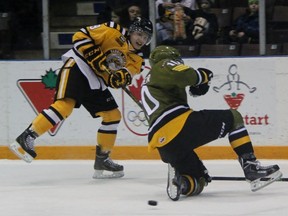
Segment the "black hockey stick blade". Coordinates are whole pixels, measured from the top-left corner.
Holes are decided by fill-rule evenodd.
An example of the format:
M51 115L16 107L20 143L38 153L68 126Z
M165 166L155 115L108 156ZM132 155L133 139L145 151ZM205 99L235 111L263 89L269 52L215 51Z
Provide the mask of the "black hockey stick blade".
M226 176L215 176L211 177L213 179L211 180L222 181L246 181L245 177L232 177L228 176L230 177ZM288 178L281 178L278 180L276 181L284 182L288 182ZM269 180L269 178L263 178L260 180L265 181Z

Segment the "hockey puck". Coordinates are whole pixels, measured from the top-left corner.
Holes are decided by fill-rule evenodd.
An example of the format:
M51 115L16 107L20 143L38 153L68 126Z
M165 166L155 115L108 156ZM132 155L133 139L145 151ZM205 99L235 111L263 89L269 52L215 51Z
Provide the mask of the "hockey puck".
M148 205L155 206L157 206L158 202L157 204L157 201L153 200L149 200L148 203Z

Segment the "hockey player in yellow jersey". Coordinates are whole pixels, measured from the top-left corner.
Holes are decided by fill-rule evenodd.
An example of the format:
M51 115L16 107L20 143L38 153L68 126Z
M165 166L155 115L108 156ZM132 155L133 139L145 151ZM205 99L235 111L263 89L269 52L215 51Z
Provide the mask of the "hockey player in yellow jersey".
M219 138L222 138L228 135L228 139L232 148L236 154L243 169L246 180L251 183L251 190L256 191L270 184L283 176L278 165L262 166L255 156L251 140L243 121L242 115L236 110L229 109L225 110L203 110L195 111L188 106L186 87L189 87L189 92L191 96L204 96L209 90L210 84L213 74L209 69L203 68L194 69L184 63L178 50L172 47L166 46L157 46L150 54L149 61L152 68L146 77L141 90L141 99L143 106L149 118L148 140L150 149L157 149L163 162L168 163L168 175L167 194L173 201L178 200L181 194L188 196L192 196L199 195L205 186L207 186L211 179L206 168L194 150L199 147ZM268 181L260 181L266 177Z
M17 140L8 146L18 157L30 163L37 155L34 149L34 140L40 136L62 120L67 118L72 112L74 108L79 108L82 104L93 118L102 117L101 125L97 132L97 137L96 154L94 166L95 171L92 178L118 178L124 176L124 170L123 166L113 162L109 156L115 142L117 133L117 128L121 119L121 114L118 108L117 104L108 88L109 87L117 89L122 88L130 84L133 76L141 72L144 67L144 61L141 49L144 45L149 45L153 32L153 27L151 21L143 17L137 17L132 23L128 30L113 22L104 23L99 25L89 26L81 29L73 35L73 48L63 55L62 59L65 63L59 72L54 103L49 108L45 109L36 117L25 131L15 139Z

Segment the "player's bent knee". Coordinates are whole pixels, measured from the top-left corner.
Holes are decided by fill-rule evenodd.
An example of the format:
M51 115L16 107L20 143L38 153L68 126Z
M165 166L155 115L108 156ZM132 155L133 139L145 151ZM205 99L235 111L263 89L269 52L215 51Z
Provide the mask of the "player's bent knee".
M183 185L183 187L182 194L188 196L193 196L198 195L202 192L204 188L207 184L205 180L205 178L201 177L197 180L197 179L191 176L187 175L182 175Z
M71 114L76 103L77 102L73 99L67 98L62 99L58 100L51 105L52 107L58 111L63 118L64 119L65 119Z
M244 124L243 118L241 114L241 113L236 110L230 109L232 110L230 110L233 116L234 120L234 122L232 130L238 129L239 128L243 126Z

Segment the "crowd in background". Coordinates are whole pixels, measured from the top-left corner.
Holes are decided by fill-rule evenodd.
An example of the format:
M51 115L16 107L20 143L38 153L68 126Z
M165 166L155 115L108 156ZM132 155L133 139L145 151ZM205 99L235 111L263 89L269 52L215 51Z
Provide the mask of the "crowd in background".
M218 44L249 43L259 43L259 19L258 14L259 4L259 0L159 0L155 0L156 16L156 30L157 45L163 44L172 45ZM13 50L30 49L42 49L42 8L41 1L37 0L12 0L8 1L4 0L0 0L0 59L13 59ZM91 25L112 20L126 28L128 28L131 22L135 17L140 15L149 18L149 0L107 0L105 9L95 19L96 23L91 23ZM232 20L231 25L224 28L220 28L219 23L219 19L213 11L213 8L228 8L232 10L237 7L247 8L234 20ZM271 18L272 8L276 5L284 5L288 6L288 1L280 0L266 0L266 5L267 19ZM51 4L57 4L57 1L50 1Z
M217 44L219 37L218 17L210 10L214 7L214 1L210 0L155 0L156 16L156 30L157 44L173 45L182 44L186 45L201 44ZM247 11L238 18L224 35L221 41L225 41L225 43L235 42L246 43L257 43L258 41L259 30L258 9L258 0L248 0ZM101 15L99 21L104 22L111 20L118 23L122 26L128 28L131 21L137 16L142 15L148 17L147 8L148 1L147 3L141 5L140 2L146 2L144 1L127 1L126 4L119 5L107 4L107 6Z
M224 34L220 35L220 29L218 23L218 17L211 10L214 6L214 2L210 0L201 0L195 1L196 8L192 9L185 6L184 1L177 1L165 2L158 0L156 3L158 15L157 28L158 32L158 43L163 44L183 44L187 45L196 44L215 44L220 42L225 43L230 43L234 42L241 43L259 43L259 24L258 11L259 9L258 0L248 0L247 10L233 21L230 27L228 25ZM176 20L179 19L173 14L177 14L177 7L181 7L182 13L183 31L180 35L180 37L175 37L175 33L177 31L177 24Z

